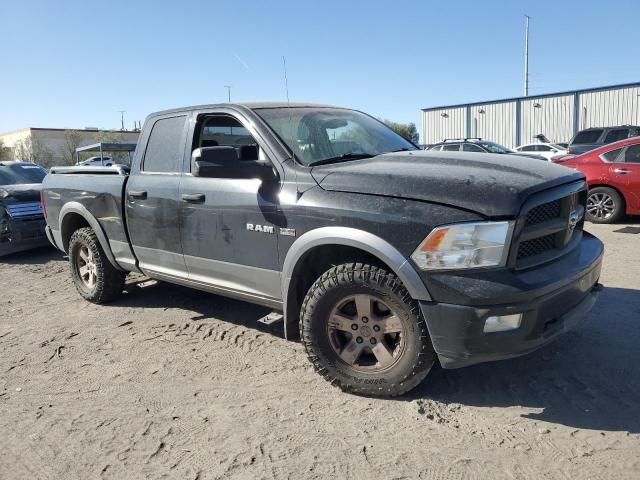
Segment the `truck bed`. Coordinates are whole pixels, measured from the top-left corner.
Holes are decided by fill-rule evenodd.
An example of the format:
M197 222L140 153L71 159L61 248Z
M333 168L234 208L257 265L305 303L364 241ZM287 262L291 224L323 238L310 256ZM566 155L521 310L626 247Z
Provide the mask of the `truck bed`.
M54 167L42 183L47 216L52 235L58 247L66 251L67 247L60 239L66 238L65 229L70 228L69 222L80 221L80 216L67 216L63 215L70 211L80 214L87 210L97 221L100 232L109 243L116 261L123 269L130 270L133 256L126 233L124 205L124 195L129 169L114 167ZM64 216L64 222L59 221Z

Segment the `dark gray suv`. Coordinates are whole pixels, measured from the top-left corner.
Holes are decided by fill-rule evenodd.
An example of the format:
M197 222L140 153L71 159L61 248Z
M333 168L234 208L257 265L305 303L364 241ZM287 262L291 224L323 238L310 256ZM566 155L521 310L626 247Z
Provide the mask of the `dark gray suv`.
M597 127L585 129L580 131L573 137L568 146L568 153L573 154L581 154L599 147L608 144L628 138L640 135L640 127L627 125L622 126L608 127Z

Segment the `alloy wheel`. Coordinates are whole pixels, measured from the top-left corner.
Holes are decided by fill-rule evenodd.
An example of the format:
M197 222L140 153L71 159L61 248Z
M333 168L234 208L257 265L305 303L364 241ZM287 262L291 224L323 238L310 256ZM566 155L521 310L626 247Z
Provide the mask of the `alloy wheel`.
M609 218L614 214L616 207L615 203L612 197L605 193L592 193L587 200L587 211L590 216L599 220L605 220Z
M328 324L328 330L331 346L340 360L356 370L374 373L386 370L393 366L400 358L404 349L406 327L404 321L398 316L382 301L378 298L367 294L359 294L342 299L333 309Z
M79 250L76 260L76 266L80 278L85 286L89 289L93 289L96 283L97 277L97 266L93 254L89 248L83 245Z

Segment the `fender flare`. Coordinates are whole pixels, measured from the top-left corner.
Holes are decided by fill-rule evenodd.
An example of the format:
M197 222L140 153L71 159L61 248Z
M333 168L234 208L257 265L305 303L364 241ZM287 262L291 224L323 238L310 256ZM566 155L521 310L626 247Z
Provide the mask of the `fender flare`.
M59 230L62 235L62 227L66 216L71 213L77 214L84 218L95 233L102 248L110 263L117 269L121 271L125 271L118 264L112 251L108 240L101 226L98 221L88 210L85 206L77 202L67 202L61 209L59 215ZM61 245L64 249L64 240Z
M282 271L281 283L285 322L285 335L289 338L286 327L288 296L295 267L308 251L316 247L326 245L342 245L357 248L373 255L385 263L402 282L414 300L431 301L432 299L423 281L407 258L387 241L369 232L358 229L346 227L322 227L307 232L297 238L288 251L285 258Z

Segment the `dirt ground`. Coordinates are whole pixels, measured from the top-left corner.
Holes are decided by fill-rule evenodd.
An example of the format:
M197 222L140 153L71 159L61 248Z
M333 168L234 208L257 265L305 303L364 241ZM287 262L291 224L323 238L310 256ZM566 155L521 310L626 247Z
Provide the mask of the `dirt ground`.
M82 301L73 288L65 259L49 248L0 260L0 479L211 479L280 478L490 479L640 479L640 225L631 224L587 227L606 242L602 297L589 317L575 330L540 351L517 359L448 371L436 368L422 385L406 397L390 400L364 398L341 393L312 371L300 344L283 340L281 331L256 327L256 320L268 312L259 307L163 283L132 279L122 300L108 306L96 306Z

